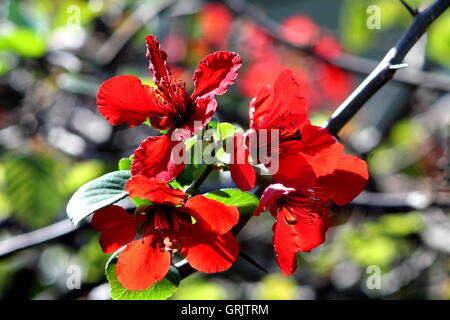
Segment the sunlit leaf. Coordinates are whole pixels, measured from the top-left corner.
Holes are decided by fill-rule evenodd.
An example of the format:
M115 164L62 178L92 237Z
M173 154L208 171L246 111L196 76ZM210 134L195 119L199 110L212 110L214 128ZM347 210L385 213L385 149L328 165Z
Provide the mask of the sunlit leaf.
M131 165L132 161L130 158L124 158L120 159L118 164L119 170L130 170Z
M126 197L128 194L125 190L126 181L131 177L130 171L123 170L109 173L89 182L76 191L74 195L71 198L66 208L68 216L74 224L78 224L83 219L95 211L112 204Z
M218 201L226 205L232 206L236 206L241 214L252 214L254 210L255 210L259 203L259 199L251 193L245 192L238 189L222 189L217 191L205 194L204 196L210 199Z

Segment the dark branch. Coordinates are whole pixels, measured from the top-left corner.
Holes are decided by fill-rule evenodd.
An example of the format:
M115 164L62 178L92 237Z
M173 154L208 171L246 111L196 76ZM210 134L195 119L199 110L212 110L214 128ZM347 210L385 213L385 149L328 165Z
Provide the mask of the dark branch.
M349 204L346 206L363 208L367 210L378 210L384 212L392 213L407 212L417 210L421 210L432 207L442 208L450 208L450 201L444 199L440 199L437 195L429 196L417 191L400 193L379 193L364 191Z
M337 134L342 128L361 108L373 95L391 79L396 71L392 66L402 64L404 58L412 47L426 31L428 26L446 10L450 5L450 0L437 0L422 12L415 16L413 22L393 48L391 48L384 58L378 65L358 87L341 105L332 115L326 126L331 134Z
M72 222L68 219L66 219L61 221L40 229L27 233L10 238L4 240L0 242L0 258L4 258L16 252L58 239L71 234L77 231L88 224L83 224L80 226L74 226Z

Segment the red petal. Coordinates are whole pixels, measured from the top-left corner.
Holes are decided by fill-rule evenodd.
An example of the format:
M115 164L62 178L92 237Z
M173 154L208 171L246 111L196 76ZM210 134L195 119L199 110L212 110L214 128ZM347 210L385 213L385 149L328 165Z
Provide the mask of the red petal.
M216 110L217 106L217 102L213 96L203 96L205 97L199 98L195 101L196 105L195 112L193 117L192 122L196 121L200 121L203 127L198 128L194 128L192 123L192 134L196 130L200 130L207 125L213 116Z
M152 245L152 234L141 239L136 240L129 244L127 246L123 251L119 253L116 269L117 278L122 285L128 290L143 290L151 287L154 283L162 280L169 270L171 259L170 253L162 248L156 243Z
M112 78L104 82L100 88L97 97L97 103L99 111L112 125L118 125L126 123L132 127L141 124L156 110L152 98L151 90L147 85L143 85L137 77L130 75L120 75Z
M135 150L134 157L131 167L131 171L132 175L142 175L151 178L155 178L167 181L174 179L184 168L184 159L178 154L171 152L175 147L179 147L178 143L184 143L179 141L171 141L167 134L162 136L154 137L149 137L142 142L139 147ZM184 144L180 146L184 149Z
M171 75L170 70L166 63L167 56L166 52L160 49L159 43L154 35L150 35L146 37L147 47L147 52L146 56L150 63L149 68L150 71L153 75L153 81L156 83L160 81L162 77L167 77Z
M249 110L250 128L255 130L260 129L264 119L264 116L267 115L270 106L272 94L273 94L272 90L269 85L267 85L260 88L257 93L256 97L251 100Z
M128 181L126 185L126 190L129 192L130 198L137 198L146 199L154 203L167 203L175 205L179 204L185 200L186 196L183 191L174 189L169 186L165 181L152 178L150 179L140 175L134 176L130 179Z
M248 160L249 154L249 150L245 147L244 140L244 136L238 132L233 138L233 151L231 155L231 162L229 165L232 178L238 188L244 191L247 191L251 189L255 186L256 174L253 168L250 164Z
M279 159L279 164L278 171L273 174L273 178L278 182L284 184L285 186L294 188L299 190L307 188L313 185L316 181L316 176L313 168L304 157L301 153L291 153L287 150L290 145L286 144L280 144L281 151ZM276 163L275 161L272 163Z
M306 153L310 155L314 155L324 149L327 148L336 143L335 138L330 134L329 134L327 129L321 127L310 125L306 125L301 132L302 152Z
M261 211L264 211L269 207L276 205L276 200L283 196L295 191L295 189L286 187L284 185L280 184L270 184L264 191L261 197L260 202L257 208L253 214L259 216Z
M239 247L237 241L230 231L222 235L218 235L198 228L195 224L183 229L181 236L182 254L184 254L190 265L195 269L202 272L209 273L221 272L227 270L236 260L239 254Z
M342 155L339 163L334 173L323 177L319 178L317 185L322 187L326 193L330 195L332 200L339 205L343 205L348 203L354 199L364 188L368 179L368 174L367 165L365 161L351 155Z
M227 91L227 87L233 83L237 76L237 71L242 64L241 58L236 52L219 51L209 55L200 62L194 73L193 78L195 89L192 95L193 99L207 95L222 95Z
M298 236L298 232L295 227L287 224L284 220L284 214L281 210L278 214L277 219L273 226L273 230L274 234L273 237L274 249L276 253L276 260L283 274L288 275L294 273L297 267L296 254L299 250L296 240Z
M288 115L292 118L297 119L298 123L294 123L296 128L302 130L304 126L310 123L307 116L308 110L306 99L301 94L301 89L299 84L295 78L292 70L285 70L280 73L273 86L273 100L268 111L265 127L268 128L274 128L279 126L280 121L286 126L293 127L283 119Z
M344 153L344 149L343 144L335 143L327 148L322 149L321 151L317 153L313 156L307 154L303 154L304 157L312 167L317 177L326 176L324 175L332 174L336 169Z
M133 215L128 213L121 207L112 205L96 211L92 219L92 227L101 233L100 235L99 242L104 253L111 254L133 240L136 234L136 228L138 221Z
M287 224L284 219L284 209L278 213L277 220L273 227L274 233L273 241L274 243L274 248L277 255L277 262L284 275L289 275L295 272L297 266L296 259L296 252L308 252L321 244L325 241L325 234L328 228L328 215L326 215L321 218L315 218L311 224L311 222L305 223L299 221L295 224Z
M236 225L239 219L239 210L234 206L228 206L218 201L206 198L200 194L189 199L184 207L189 209L189 214L193 216L197 220L196 225L210 232L221 234L228 232L235 225Z

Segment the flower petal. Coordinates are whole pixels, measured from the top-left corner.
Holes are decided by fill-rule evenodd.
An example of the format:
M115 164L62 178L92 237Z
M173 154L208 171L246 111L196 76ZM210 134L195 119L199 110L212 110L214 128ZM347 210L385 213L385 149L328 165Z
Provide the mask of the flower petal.
M128 290L143 290L151 287L154 283L162 280L165 276L170 268L171 258L170 253L156 243L152 243L153 237L151 234L141 239L136 240L127 245L125 249L119 253L116 269L117 278L122 285Z
M264 128L278 128L283 125L287 127L295 127L296 130L302 130L304 126L310 123L307 115L308 111L307 101L302 95L300 86L293 73L292 70L285 70L280 73L273 86L273 99L270 105L265 121ZM294 119L297 123L290 123Z
M278 214L277 219L273 226L273 233L274 231L273 239L274 249L276 253L276 260L281 270L284 275L289 275L295 272L297 265L296 254L299 250L298 245L296 240L298 236L298 232L295 227L287 224L284 220L284 214L281 210Z
M280 147L281 150L278 163L278 168L277 172L275 167L271 169L275 171L273 177L276 181L285 185L285 186L294 188L299 190L307 188L313 185L316 181L316 176L313 168L301 153L291 153L287 145L281 144ZM276 164L276 161L272 162Z
M138 176L134 176L130 179L128 181L126 185L126 189L129 193L130 198L137 198L146 199L154 203L160 203L158 204L167 203L177 205L184 201L186 197L185 193L183 191L171 188L165 181L153 178L148 178L139 174Z
M231 230L232 227L237 224L239 217L239 210L234 206L228 206L218 201L211 199L209 199L201 195L198 195L191 198L186 202L185 207L189 210L189 214L193 216L196 220L196 224L202 228L211 232L219 234L223 234Z
M113 125L127 124L133 127L134 126L142 124L152 113L156 111L150 87L142 84L140 80L136 77L131 75L120 75L112 78L104 82L100 88L97 97L97 103L99 112Z
M321 150L321 151L317 153L312 156L307 154L302 153L303 157L306 159L313 169L316 176L319 177L331 174L335 171L339 163L341 158L344 154L344 149L343 144L335 143L330 146Z
M193 117L192 122L197 121L201 122L202 126L199 128L193 128L192 133L196 130L200 130L206 126L213 116L216 110L217 106L217 102L213 96L204 96L197 99L195 103L196 103L196 108Z
M306 125L301 132L302 152L310 155L314 155L322 150L331 146L336 143L335 138L329 133L327 129L317 126L310 125Z
M111 254L133 240L136 234L136 228L139 221L136 217L129 213L121 207L113 205L111 205L95 212L92 219L92 228L101 233L99 240L100 245L104 253Z
M150 35L146 37L147 51L146 56L149 61L149 69L153 76L153 81L157 84L161 79L161 78L170 76L171 74L170 70L166 63L167 56L166 52L160 49L159 43L154 35Z
M233 151L231 155L231 161L229 165L231 175L233 180L239 189L246 191L251 190L255 186L256 178L256 174L254 169L248 160L249 156L249 151L246 147L244 143L244 137L241 133L236 133L233 138Z
M186 228L185 227L181 233L181 241L182 249L181 253L185 256L190 265L195 269L202 272L209 273L221 272L229 269L236 260L239 254L239 246L237 241L231 232L220 235L215 234L198 227L194 224Z
M209 55L200 62L194 73L193 78L195 89L192 95L192 99L193 99L207 95L222 95L227 91L227 87L233 83L237 76L237 70L241 67L242 63L241 57L236 52L219 51Z
M288 275L292 274L297 269L296 254L298 252L308 252L321 244L325 241L325 235L328 228L328 214L325 214L321 219L314 215L313 221L303 222L300 221L295 224L287 224L284 218L286 209L282 209L278 214L276 222L273 227L274 235L273 239L275 252L276 252L277 256L276 260L283 274Z
M331 174L318 179L317 185L322 187L326 193L330 195L333 202L339 205L343 205L348 203L354 199L364 188L368 179L368 174L367 165L365 161L354 156L350 155L341 155L339 163L335 171Z
M249 112L250 128L255 130L260 129L263 122L264 118L267 114L269 109L273 92L270 86L267 85L260 88L257 93L256 97L251 100L249 108Z
M132 175L142 175L151 178L155 178L167 181L174 179L184 168L184 161L183 156L174 151L178 149L184 150L184 146L183 142L177 141L172 141L167 134L162 136L154 137L149 137L142 142L139 147L135 150L131 170Z
M269 207L276 205L276 200L283 196L288 194L291 192L295 192L295 189L286 187L283 185L278 183L276 184L272 184L267 187L264 191L261 197L259 204L254 213L254 215L259 216L261 211L264 211Z

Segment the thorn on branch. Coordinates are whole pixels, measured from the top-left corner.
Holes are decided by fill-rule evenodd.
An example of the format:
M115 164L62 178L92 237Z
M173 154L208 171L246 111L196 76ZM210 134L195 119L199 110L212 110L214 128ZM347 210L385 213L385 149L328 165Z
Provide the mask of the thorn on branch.
M418 10L413 8L404 0L400 0L400 1L405 7L413 17L414 17L419 14L419 11Z
M406 63L402 63L404 64L398 64L390 65L387 67L391 70L397 70L402 69L408 67L408 64Z

